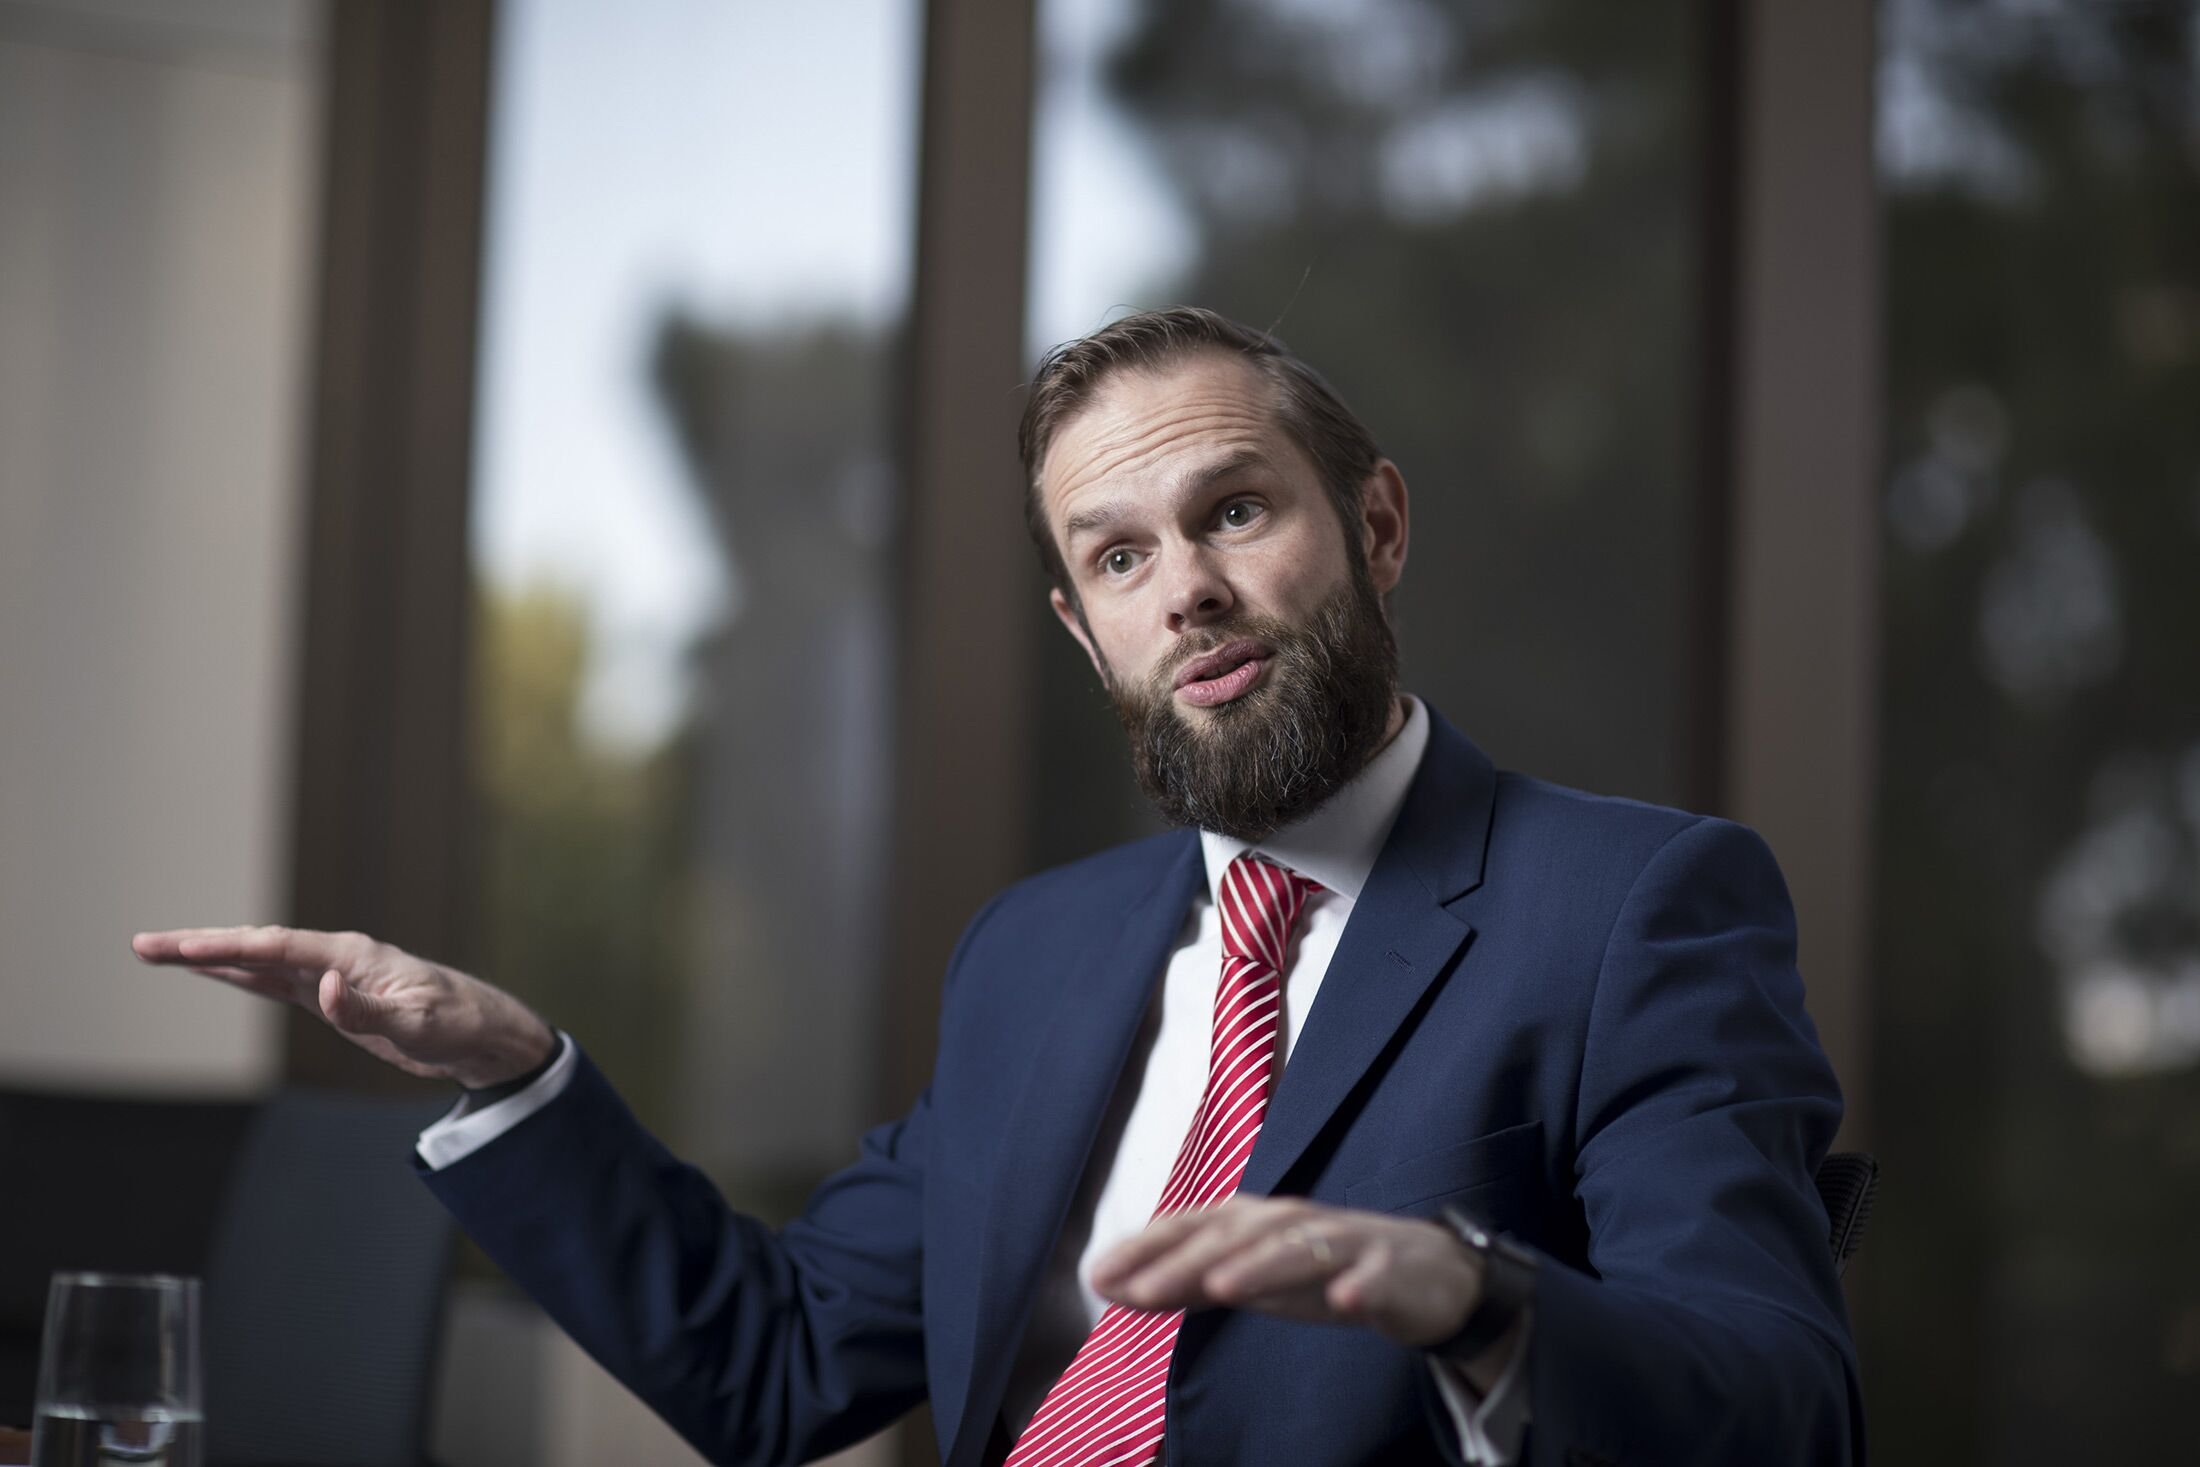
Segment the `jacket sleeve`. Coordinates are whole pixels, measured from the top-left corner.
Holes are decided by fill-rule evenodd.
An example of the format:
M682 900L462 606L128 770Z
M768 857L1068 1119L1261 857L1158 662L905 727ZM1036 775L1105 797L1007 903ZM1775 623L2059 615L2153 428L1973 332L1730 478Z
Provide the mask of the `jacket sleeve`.
M779 1231L731 1209L713 1184L647 1133L584 1052L564 1093L494 1141L436 1171L416 1163L427 1185L490 1256L584 1349L712 1462L740 1464L798 1463L853 1445L889 1425L927 1396L922 1309L924 1187L932 1104L929 1088L906 1115L864 1135L856 1162L823 1182L798 1218ZM949 993L976 934L1001 903L998 897L967 928L947 971Z
M566 1091L535 1115L470 1156L421 1176L476 1241L574 1340L711 1461L726 1463L793 1463L838 1450L880 1430L925 1397L920 1294L923 1157L929 1094L904 1117L865 1135L857 1162L824 1182L799 1218L779 1232L731 1209L708 1178L673 1156L643 1128L584 1053Z
M1839 1089L1804 1007L1789 897L1769 849L1747 828L1707 818L1675 832L1639 872L1611 930L1591 1009L1575 1118L1576 1190L1589 1230L1587 1271L1546 1258L1540 1271L1528 1365L1533 1411L1530 1463L1861 1463L1864 1449L1861 1399L1850 1334L1814 1174L1842 1115Z

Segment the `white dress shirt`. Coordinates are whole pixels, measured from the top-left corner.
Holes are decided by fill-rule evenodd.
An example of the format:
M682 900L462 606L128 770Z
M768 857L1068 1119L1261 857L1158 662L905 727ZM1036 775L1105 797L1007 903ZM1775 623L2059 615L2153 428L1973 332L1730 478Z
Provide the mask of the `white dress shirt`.
M1102 1252L1147 1227L1204 1091L1222 951L1216 897L1223 874L1248 844L1210 831L1201 834L1208 883L1190 909L1109 1108L1040 1291L1004 1396L1003 1418L1020 1433L1106 1307L1089 1283L1091 1268ZM1428 716L1419 701L1407 696L1405 725L1360 774L1310 815L1251 848L1321 885L1306 902L1284 976L1282 1040L1288 1061L1355 904L1402 804L1429 741ZM1516 1460L1528 1417L1522 1340L1490 1394L1482 1399L1456 1370L1432 1359L1431 1367L1469 1463L1505 1467ZM525 1119L563 1091L575 1065L572 1044L566 1039L553 1066L527 1090L474 1111L465 1102L422 1134L418 1150L431 1169L450 1165Z

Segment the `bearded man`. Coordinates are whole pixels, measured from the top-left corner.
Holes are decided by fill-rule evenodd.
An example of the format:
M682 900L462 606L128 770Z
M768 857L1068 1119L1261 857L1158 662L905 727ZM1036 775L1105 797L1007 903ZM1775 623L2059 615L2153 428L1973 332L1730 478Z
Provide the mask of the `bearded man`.
M1400 690L1386 600L1407 563L1407 489L1399 471L1322 379L1272 338L1195 308L1137 314L1048 354L1032 384L1021 433L1031 531L1053 581L1052 607L1111 692L1144 790L1178 829L1028 878L975 916L950 963L933 1083L780 1231L741 1215L643 1131L578 1046L500 989L363 937L261 927L141 934L136 952L301 1004L391 1063L467 1087L458 1108L421 1137L419 1170L472 1235L591 1353L715 1462L799 1462L860 1440L929 1398L946 1464L1849 1462L1863 1455L1854 1355L1813 1173L1839 1123L1841 1096L1804 1009L1789 902L1771 853L1743 827L1502 773L1430 707Z

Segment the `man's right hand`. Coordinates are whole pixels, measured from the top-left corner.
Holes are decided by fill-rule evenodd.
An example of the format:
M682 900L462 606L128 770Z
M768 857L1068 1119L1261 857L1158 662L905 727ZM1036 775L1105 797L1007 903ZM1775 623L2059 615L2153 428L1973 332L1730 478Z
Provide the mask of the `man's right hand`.
M316 1014L359 1047L410 1074L452 1080L470 1089L486 1088L524 1075L546 1062L559 1043L551 1026L519 1000L488 983L359 934L263 926L172 930L137 934L131 946L139 959L152 964L183 967L262 996L296 1005Z

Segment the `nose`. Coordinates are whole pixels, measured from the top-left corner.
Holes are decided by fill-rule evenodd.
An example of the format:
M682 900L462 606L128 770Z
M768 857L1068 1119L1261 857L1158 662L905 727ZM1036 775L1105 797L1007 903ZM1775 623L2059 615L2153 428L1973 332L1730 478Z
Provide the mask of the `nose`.
M1175 556L1166 588L1164 603L1166 624L1171 633L1180 633L1209 624L1226 616L1235 603L1227 582L1212 562L1204 547L1195 544L1180 548Z

